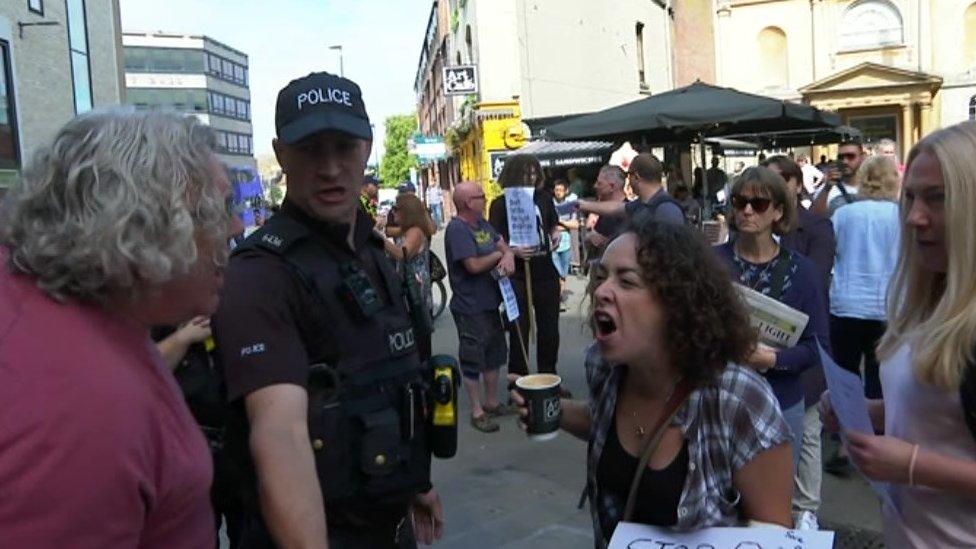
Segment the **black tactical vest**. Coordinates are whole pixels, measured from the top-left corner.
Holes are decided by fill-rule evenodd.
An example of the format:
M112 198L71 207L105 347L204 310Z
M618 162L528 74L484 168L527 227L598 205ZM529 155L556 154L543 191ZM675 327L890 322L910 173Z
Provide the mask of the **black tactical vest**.
M337 516L365 516L380 508L400 508L414 495L430 488L430 460L428 383L429 376L418 355L414 335L397 274L379 246L370 244L358 253L369 254L384 287L377 287L375 278L368 275L361 258L346 247L333 244L284 212L278 213L234 251L234 255L267 252L282 257L315 300L316 318L307 321L326 335L304 343L311 360L308 389L309 403L309 430L319 478L330 522ZM366 302L366 311L357 303L356 294Z

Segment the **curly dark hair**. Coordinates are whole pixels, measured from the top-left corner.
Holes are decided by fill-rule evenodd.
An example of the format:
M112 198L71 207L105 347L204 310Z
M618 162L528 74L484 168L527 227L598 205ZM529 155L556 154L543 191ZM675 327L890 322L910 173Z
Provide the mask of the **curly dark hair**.
M700 234L685 226L660 222L645 218L629 222L619 234L632 233L637 236L637 261L641 269L641 276L654 293L666 314L664 341L675 364L685 378L697 386L708 383L724 370L729 361L743 363L755 349L757 334L752 327L744 304L732 285L728 268L716 255ZM593 297L597 284L592 278L587 291L590 302L589 324L593 327Z

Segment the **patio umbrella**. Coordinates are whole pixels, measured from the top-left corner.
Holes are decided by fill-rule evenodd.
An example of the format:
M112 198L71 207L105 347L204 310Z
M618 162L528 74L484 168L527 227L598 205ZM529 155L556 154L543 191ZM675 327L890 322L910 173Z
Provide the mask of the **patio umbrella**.
M705 166L705 139L711 137L836 127L842 122L839 116L813 107L708 84L698 81L691 85L565 121L546 128L546 138L557 140L600 138L648 143L671 143L696 141L699 145L702 166ZM706 199L706 212L710 213L710 205Z

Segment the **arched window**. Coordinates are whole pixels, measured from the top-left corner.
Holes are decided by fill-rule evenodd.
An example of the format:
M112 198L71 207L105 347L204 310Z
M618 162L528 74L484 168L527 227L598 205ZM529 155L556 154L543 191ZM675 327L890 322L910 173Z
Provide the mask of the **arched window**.
M976 67L976 3L972 3L966 10L963 19L964 38L963 45L963 59L966 67L971 68Z
M969 121L976 121L976 96L972 96L969 102Z
M903 29L901 16L897 8L886 0L862 0L851 5L844 14L840 26L839 44L841 50L851 50L873 48L903 44Z
M757 38L759 53L759 82L765 87L788 87L788 56L786 35L779 27L767 27L760 32Z

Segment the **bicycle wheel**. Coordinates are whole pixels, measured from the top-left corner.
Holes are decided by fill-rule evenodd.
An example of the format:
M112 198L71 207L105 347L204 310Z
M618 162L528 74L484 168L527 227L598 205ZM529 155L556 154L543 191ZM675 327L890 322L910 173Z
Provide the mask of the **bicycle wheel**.
M437 319L445 310L447 303L447 292L442 280L432 282L432 315L434 319Z

